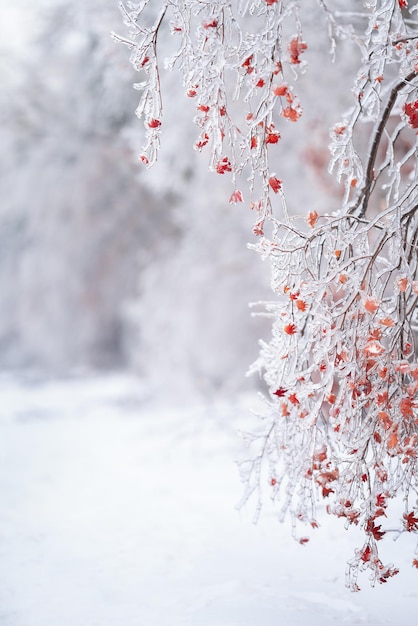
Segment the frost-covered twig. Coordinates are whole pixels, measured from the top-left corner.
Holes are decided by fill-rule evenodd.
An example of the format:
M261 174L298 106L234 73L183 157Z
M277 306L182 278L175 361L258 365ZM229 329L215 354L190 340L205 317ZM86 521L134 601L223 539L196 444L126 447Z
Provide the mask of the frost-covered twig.
M418 532L418 370L417 353L418 241L416 132L418 128L417 49L418 23L406 0L367 0L360 9L358 2L347 2L344 12L333 11L324 0L318 0L318 16L330 39L332 55L339 37L351 38L362 53L355 83L353 107L331 131L331 169L345 184L345 197L331 216L310 209L300 216L288 215L281 173L272 171L270 154L303 113L294 88L306 69L304 27L308 4L295 0L212 0L171 0L163 4L161 16L172 15L171 30L180 43L168 65L181 71L187 96L196 102L195 122L199 128L196 150L209 150L211 169L219 175L232 175L231 203L243 202L248 192L256 220L253 231L259 241L252 246L270 260L272 289L277 299L265 307L273 319L272 341L262 343L260 356L253 369L261 371L268 388L258 431L252 435L249 456L241 465L247 496L269 489L273 499L279 503L281 518L290 513L295 536L298 522L317 528L317 501L326 499L328 512L362 527L366 540L348 566L348 585L356 590L358 571L370 570L372 581L386 582L398 570L381 562L377 546L387 531L383 523L393 497L404 492L406 507L400 526L404 531ZM160 127L157 30L164 24L159 17L156 28L137 27L149 4L129 4L123 12L134 44L132 62L145 76L139 113L153 131L141 159L149 164L156 160ZM369 135L368 149L364 146L363 135Z

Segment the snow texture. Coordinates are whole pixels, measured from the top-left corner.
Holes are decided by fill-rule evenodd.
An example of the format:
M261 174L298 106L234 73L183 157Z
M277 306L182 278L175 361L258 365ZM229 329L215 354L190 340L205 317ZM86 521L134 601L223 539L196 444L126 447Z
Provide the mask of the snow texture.
M366 580L359 580L363 590L355 595L344 588L344 565L356 545L356 537L337 521L323 514L309 544L302 546L291 539L288 525L279 525L267 503L257 526L251 524L252 504L238 512L235 506L242 492L233 458L241 452L236 430L244 427L249 415L248 399L180 409L156 406L136 380L120 376L45 382L7 378L4 374L0 380L0 495L2 506L0 522L0 625L5 626L321 626L366 624L373 626L413 623L418 604L417 573L411 566L410 547L402 538L388 545L389 557L402 569L388 584L371 589Z

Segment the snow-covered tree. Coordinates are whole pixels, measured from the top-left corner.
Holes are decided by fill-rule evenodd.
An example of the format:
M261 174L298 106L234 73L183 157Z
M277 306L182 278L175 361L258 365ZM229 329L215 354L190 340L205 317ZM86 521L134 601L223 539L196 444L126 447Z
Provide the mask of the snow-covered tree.
M411 0L372 0L341 2L286 0L172 0L157 3L144 0L121 5L129 35L115 37L131 49L131 62L141 75L138 115L144 120L145 140L139 159L148 167L156 163L164 124L165 96L161 89L163 62L160 48L169 28L176 43L166 65L181 70L185 92L193 103L197 130L194 147L209 154L209 169L230 181L229 203L249 205L255 217L253 247L270 262L273 299L265 305L273 324L272 341L263 343L255 369L261 372L269 390L256 432L249 436L251 457L240 465L247 486L246 497L256 493L269 489L283 516L290 514L296 535L298 522L316 528L318 502L326 499L327 511L364 530L364 543L348 566L348 585L356 590L359 571L368 570L372 581L386 582L398 569L382 563L377 546L388 531L418 532L418 362L417 358L418 242L416 135L418 126L418 6ZM335 117L330 133L330 171L341 185L338 193L330 183L327 199L317 200L297 161L289 156L293 143L310 145L311 126L302 123L312 108L320 118L332 110ZM316 84L307 82L311 66L329 74L324 54L311 54L325 39L339 70ZM404 509L399 523L390 521L391 503L399 493L403 495ZM323 156L329 140L310 154L322 173ZM292 200L293 189L305 187L304 202ZM337 57L340 45L351 52L348 61ZM344 112L339 105L352 101Z

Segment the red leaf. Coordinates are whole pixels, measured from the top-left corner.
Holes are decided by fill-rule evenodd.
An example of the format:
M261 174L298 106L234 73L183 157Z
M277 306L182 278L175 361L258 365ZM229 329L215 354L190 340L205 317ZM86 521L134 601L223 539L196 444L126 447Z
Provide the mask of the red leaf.
M196 150L200 150L205 146L206 146L209 141L209 136L207 133L203 133L201 136L201 138L196 142L194 147L195 147Z
M230 162L228 158L224 157L222 160L217 163L216 168L216 172L219 174L223 174L226 172L230 172L232 171L232 167Z
M255 70L254 69L252 65L253 55L249 56L251 57L246 58L242 64L242 67L247 69L247 73L251 73Z
M371 549L369 545L367 545L365 549L363 551L361 555L361 560L365 563L370 561L371 557L371 553L372 553Z
M417 101L408 103L404 105L404 111L408 118L408 123L411 127L415 129L418 128L418 99Z
M289 335L292 335L296 333L297 332L297 328L295 324L291 323L284 325L284 332Z
M266 144L274 144L278 143L279 140L281 136L280 137L280 133L276 132L270 132L272 133L267 133L266 138Z
M294 36L291 40L288 46L288 50L290 55L290 63L295 64L300 64L301 62L299 58L300 54L302 54L307 48L307 44L301 40L299 36Z
M405 522L405 527L408 532L414 531L418 530L418 519L415 515L414 511L411 512L403 515Z
M385 349L379 341L375 340L370 340L366 345L364 349L364 351L367 355L374 356L378 356L385 352Z
M207 29L212 28L216 28L218 25L218 21L215 19L211 20L213 21L206 21L202 23L203 28Z
M282 186L282 181L277 178L276 176L273 176L269 178L269 184L274 193L278 193Z
M382 525L376 526L374 523L373 519L369 518L367 522L366 527L366 532L369 534L373 535L373 536L376 541L381 540L385 534L385 532L380 530Z
M280 85L276 87L275 87L273 91L274 95L278 96L279 97L287 95L288 89L287 85Z
M300 108L296 109L290 106L287 107L282 110L282 116L288 119L293 122L295 122L301 117L302 113Z
M242 193L240 190L235 190L231 195L230 200L229 198L229 203L233 204L237 204L239 202L243 202L243 198Z
M386 506L386 498L384 494L378 494L376 497L376 505L380 507L382 507Z

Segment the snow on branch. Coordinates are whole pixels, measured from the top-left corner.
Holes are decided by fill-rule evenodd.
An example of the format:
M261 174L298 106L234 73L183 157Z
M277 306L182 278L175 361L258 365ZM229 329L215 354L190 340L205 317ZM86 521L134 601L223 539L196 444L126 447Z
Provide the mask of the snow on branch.
M166 66L181 71L186 95L196 102L197 150L209 150L212 171L232 178L231 203L247 201L257 216L253 231L258 240L253 247L270 260L272 285L276 300L266 306L274 321L271 341L262 345L259 359L252 369L260 371L269 389L257 429L250 436L249 457L240 464L248 496L269 489L283 516L290 515L296 536L298 522L316 528L318 502L325 500L327 511L364 530L364 542L348 565L348 585L356 590L359 571L369 570L371 582L385 582L398 571L395 566L382 564L377 547L386 534L390 503L402 493L405 507L397 531L414 533L418 532L418 334L418 203L417 192L418 66L416 5L406 0L373 0L341 3L345 10L333 10L325 0L307 3L296 0L173 0L153 3L127 3L122 9L130 39L117 38L131 49L131 62L143 76L138 116L144 119L146 139L141 161L151 166L157 158L163 119L164 96L160 93L158 40L167 20L179 46ZM319 214L315 209L294 217L287 214L282 176L269 166L274 149L304 113L295 88L305 71L310 42L304 39L304 21L312 12L329 37L331 54L335 54L340 38L349 38L358 46L362 59L353 88L353 106L331 130L330 169L344 186L343 199L332 214ZM369 136L368 148L364 148L364 135ZM338 89L349 88L342 79ZM335 97L330 87L326 97Z

